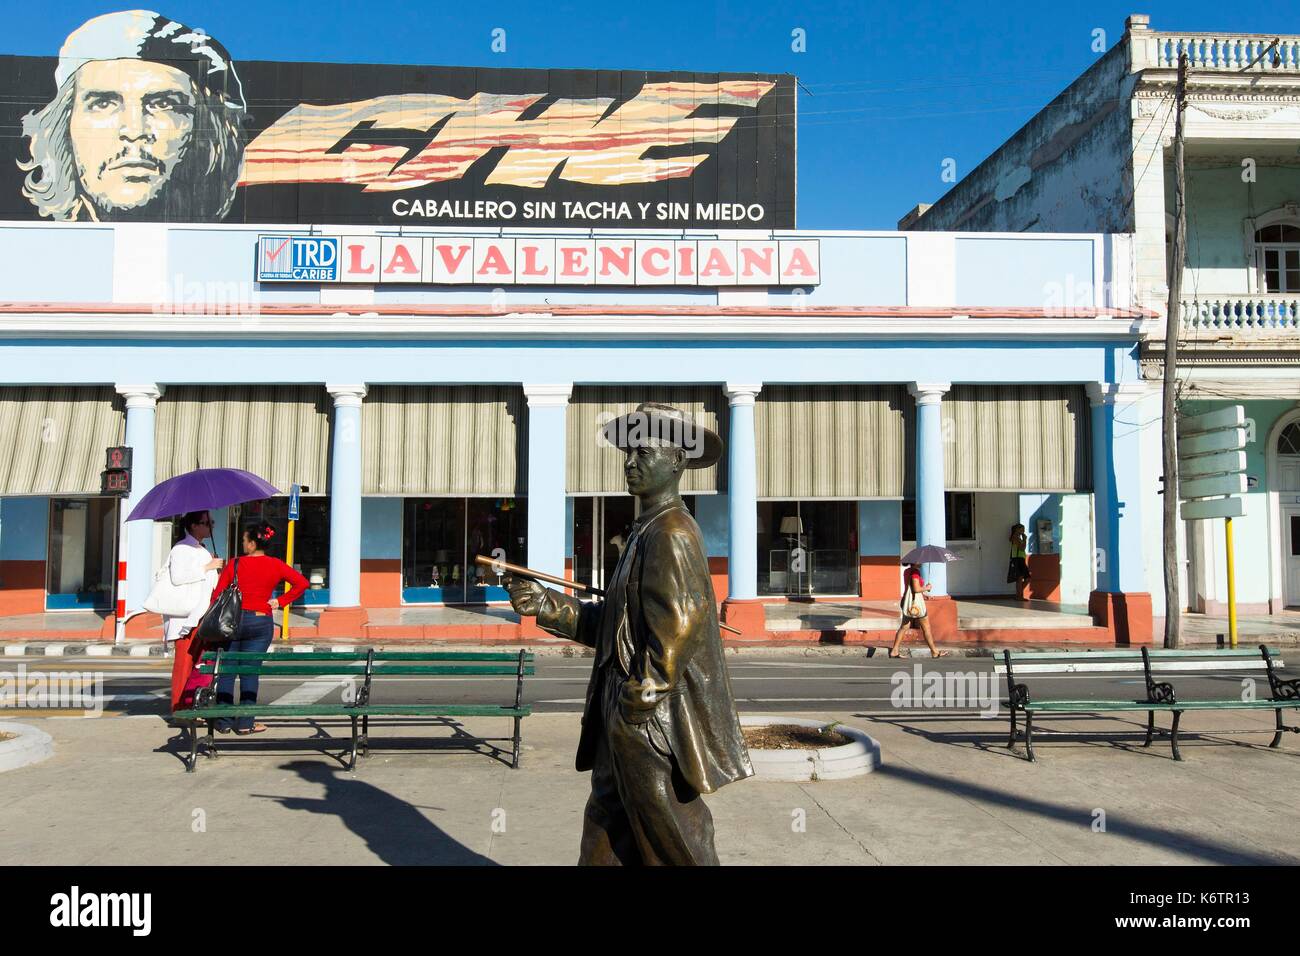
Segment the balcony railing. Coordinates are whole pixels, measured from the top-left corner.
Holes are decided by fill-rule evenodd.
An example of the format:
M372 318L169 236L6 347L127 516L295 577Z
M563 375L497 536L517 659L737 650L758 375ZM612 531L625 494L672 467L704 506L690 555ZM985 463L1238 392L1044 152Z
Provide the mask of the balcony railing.
M1181 326L1185 332L1232 332L1265 334L1270 333L1300 333L1300 295L1257 295L1253 296L1213 296L1201 297L1182 301Z
M1157 67L1177 68L1181 52L1188 53L1190 69L1235 72L1250 67L1250 72L1282 72L1300 75L1300 36L1235 35L1221 34L1195 35L1162 33L1154 34Z

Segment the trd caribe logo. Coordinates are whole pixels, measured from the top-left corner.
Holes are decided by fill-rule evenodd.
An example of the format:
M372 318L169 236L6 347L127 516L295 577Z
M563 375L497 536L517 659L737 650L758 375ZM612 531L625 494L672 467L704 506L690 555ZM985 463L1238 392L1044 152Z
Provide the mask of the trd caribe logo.
M270 235L259 236L257 274L259 281L309 281L332 282L339 281L339 237Z

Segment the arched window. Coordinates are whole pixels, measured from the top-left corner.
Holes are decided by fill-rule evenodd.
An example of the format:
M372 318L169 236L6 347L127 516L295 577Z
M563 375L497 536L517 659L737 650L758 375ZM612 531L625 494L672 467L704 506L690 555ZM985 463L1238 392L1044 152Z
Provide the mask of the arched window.
M1300 421L1290 423L1284 428L1278 440L1278 455L1293 455L1300 456Z
M1260 291L1270 293L1289 293L1300 292L1300 225L1292 223L1279 223L1260 227L1255 233L1256 262L1261 282Z

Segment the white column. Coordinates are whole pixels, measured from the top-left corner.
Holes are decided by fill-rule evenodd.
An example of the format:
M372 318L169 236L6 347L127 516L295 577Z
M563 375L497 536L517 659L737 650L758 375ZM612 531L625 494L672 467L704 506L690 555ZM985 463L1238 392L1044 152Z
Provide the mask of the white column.
M334 418L332 436L330 503L329 608L360 608L360 574L362 455L362 402L368 390L365 384L326 384L326 390L334 400Z
M529 405L528 434L528 507L526 564L533 569L559 576L564 574L566 530L566 420L567 406L572 390L572 383L555 384L524 384L523 389ZM514 562L524 556L513 556L510 560ZM597 436L588 436L593 443Z
M125 445L132 449L131 494L121 502L119 559L126 567L125 588L120 581L117 598L118 616L140 609L150 590L153 570L154 525L151 519L127 523L126 516L155 485L155 427L156 405L163 391L156 383L130 385L118 384L115 390L126 399Z
M728 597L734 600L755 600L757 596L757 509L756 446L754 405L762 384L740 384L726 383L724 390L729 400L730 416L728 435L728 482L729 518Z
M946 517L944 479L945 461L941 411L941 398L951 388L950 383L913 383L908 387L916 402L916 442L915 499L917 546L930 545L946 547ZM932 596L946 596L946 564L938 562L926 565L925 580L932 585Z

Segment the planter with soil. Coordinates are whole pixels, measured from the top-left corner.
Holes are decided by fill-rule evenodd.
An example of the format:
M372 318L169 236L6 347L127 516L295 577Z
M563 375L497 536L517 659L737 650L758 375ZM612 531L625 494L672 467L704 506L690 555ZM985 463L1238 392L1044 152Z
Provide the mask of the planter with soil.
M740 721L757 779L763 780L798 781L837 779L859 776L870 772L881 764L880 747L868 734L854 727L801 718L770 716L741 716Z
M12 722L0 722L0 772L14 769L43 760L51 756L54 750L52 738L47 733L29 725Z

